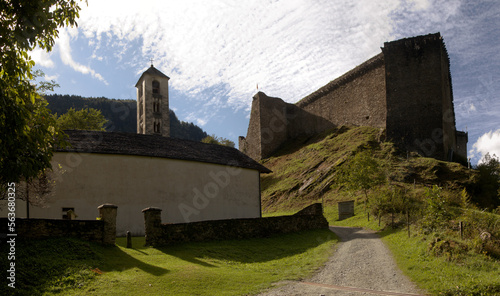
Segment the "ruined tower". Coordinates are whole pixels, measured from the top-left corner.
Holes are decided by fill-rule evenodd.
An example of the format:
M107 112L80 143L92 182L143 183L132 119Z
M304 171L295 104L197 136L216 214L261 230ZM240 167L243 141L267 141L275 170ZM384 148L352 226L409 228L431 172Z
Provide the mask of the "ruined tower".
M387 139L393 142L403 151L414 151L424 156L447 160L463 161L467 158L468 133L456 130L449 57L441 34L437 33L392 41L384 43L383 51L294 104L287 103L281 99L270 97L260 92L254 95L247 136L239 138L239 149L251 157L257 160L271 156L284 143L301 135L314 135L333 127L348 126L370 126L386 130Z
M136 84L137 92L137 134L151 134L160 135L166 137L170 136L169 100L168 85L169 77L151 65L152 66L143 73Z

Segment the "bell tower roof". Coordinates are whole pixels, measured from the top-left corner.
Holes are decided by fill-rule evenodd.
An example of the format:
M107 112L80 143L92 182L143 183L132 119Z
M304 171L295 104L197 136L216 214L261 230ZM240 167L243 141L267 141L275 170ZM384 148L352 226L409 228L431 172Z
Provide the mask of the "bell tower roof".
M170 78L157 69L152 65L151 66L151 67L146 70L141 76L135 86L138 87L139 82L141 81L146 74L149 75L163 78L170 79Z

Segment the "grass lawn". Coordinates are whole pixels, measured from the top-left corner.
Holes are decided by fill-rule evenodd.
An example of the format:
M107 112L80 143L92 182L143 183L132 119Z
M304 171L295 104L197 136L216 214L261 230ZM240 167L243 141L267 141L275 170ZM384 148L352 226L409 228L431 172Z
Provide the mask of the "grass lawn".
M444 257L437 257L429 254L428 249L429 237L413 236L408 238L406 231L402 230L393 230L389 229L380 233L384 241L390 248L400 268L416 283L422 288L433 294L438 295L500 295L500 262L484 255L470 252L461 258L461 260L451 262Z
M379 231L380 235L393 254L399 268L421 288L435 295L500 295L500 261L482 254L478 254L471 251L465 253L457 260L450 261L446 256L435 256L428 251L429 244L434 238L429 235L419 235L415 229L411 229L412 235L408 238L407 229L393 229L385 226L383 221L378 227L378 221L374 216L368 221L361 205L356 205L355 211L356 216L338 222L338 213L336 207L325 207L325 214L331 225L341 226L362 227Z
M20 295L29 295L36 291L44 295L248 295L254 294L280 280L293 280L303 278L309 275L322 265L332 253L337 239L329 230L314 230L265 238L183 244L160 248L144 247L144 237L133 237L133 249L126 249L124 238L117 238L117 246L107 247L96 244L69 239L58 239L28 242L25 249L18 245L18 275L16 291ZM0 294L5 295L11 291L1 287Z

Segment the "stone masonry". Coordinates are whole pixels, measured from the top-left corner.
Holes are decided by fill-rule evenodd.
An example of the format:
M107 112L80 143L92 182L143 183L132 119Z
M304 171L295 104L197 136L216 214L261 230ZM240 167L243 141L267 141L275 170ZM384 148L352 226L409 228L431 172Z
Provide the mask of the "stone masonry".
M19 238L26 239L39 239L63 237L65 238L72 237L99 243L106 245L114 245L116 237L116 224L117 206L110 204L105 204L98 207L100 220L76 220L54 219L34 219L16 218L16 231ZM0 222L7 226L7 218L0 218Z
M217 240L242 239L271 236L276 234L291 233L305 230L320 229L328 229L328 222L323 214L322 204L316 203L307 207L293 215L272 217L217 220L203 221L188 223L161 224L161 209L157 208L147 208L143 210L145 223L145 244L148 246L164 246L186 242Z
M261 91L254 96L252 106L247 136L239 138L239 149L254 159L259 160L270 156L286 141L302 135L313 135L334 127L345 126L371 126L386 129L387 139L393 141L402 151L415 151L424 156L447 160L464 160L467 156L467 133L456 131L451 78L447 50L440 34L437 33L383 43L382 52L294 104L287 103L278 98L269 97Z

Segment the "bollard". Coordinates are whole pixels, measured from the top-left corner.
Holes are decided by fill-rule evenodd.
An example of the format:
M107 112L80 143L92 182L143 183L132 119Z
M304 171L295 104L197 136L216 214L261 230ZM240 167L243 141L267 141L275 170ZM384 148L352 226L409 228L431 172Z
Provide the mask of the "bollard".
M127 244L126 247L128 248L132 248L132 243L130 231L127 231L126 236L127 240Z

